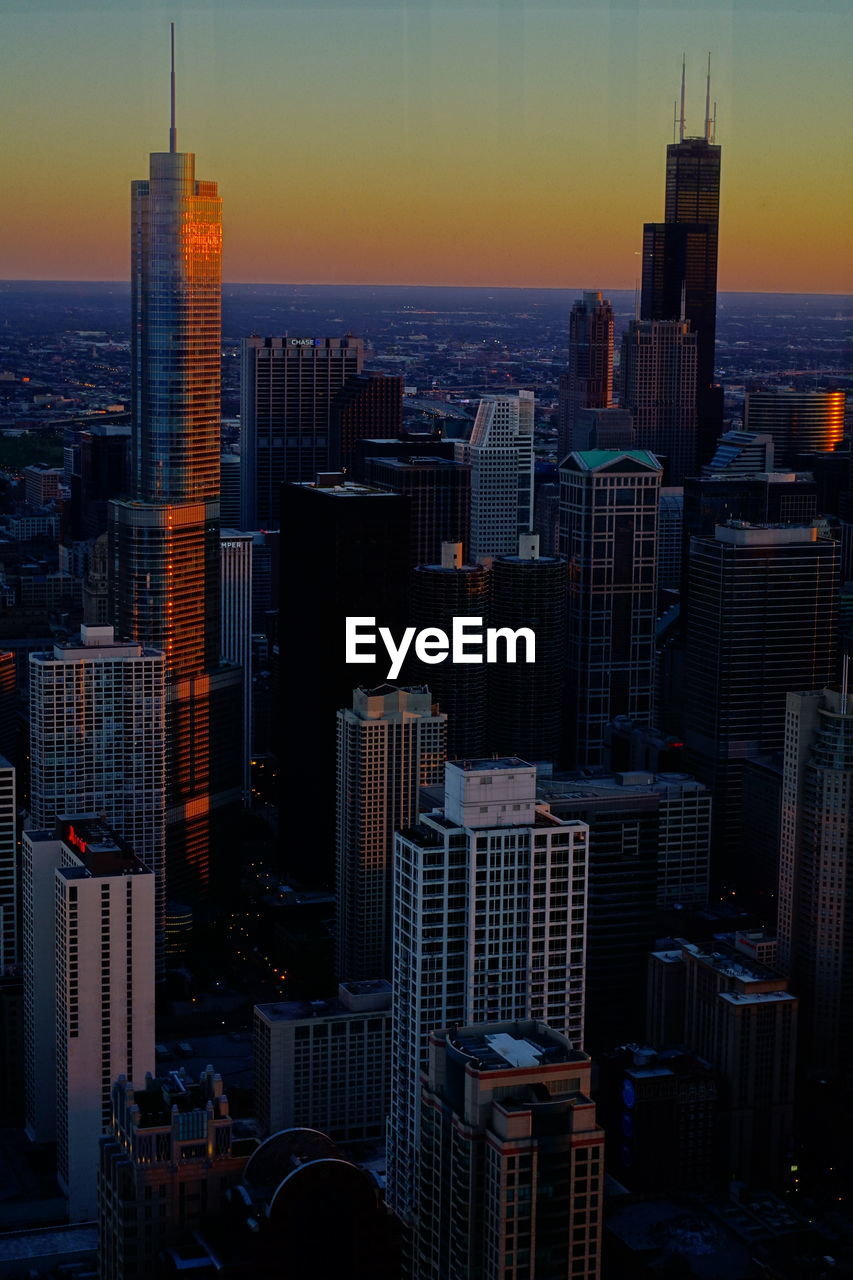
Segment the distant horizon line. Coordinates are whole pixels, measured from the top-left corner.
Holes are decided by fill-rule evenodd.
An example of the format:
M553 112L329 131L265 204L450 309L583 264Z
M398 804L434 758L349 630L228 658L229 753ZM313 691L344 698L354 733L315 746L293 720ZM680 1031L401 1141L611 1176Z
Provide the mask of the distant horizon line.
M579 293L593 291L589 285L552 285L464 284L401 282L394 283L356 282L231 281L223 281L223 287L300 288L409 289L445 289L503 291L575 292ZM0 278L0 285L106 285L130 288L130 280L98 279L16 278ZM725 289L717 291L717 296L734 295L751 295L755 296L853 298L852 292L820 292L789 290L746 289ZM594 286L603 294L614 293L635 294L635 286L611 287Z

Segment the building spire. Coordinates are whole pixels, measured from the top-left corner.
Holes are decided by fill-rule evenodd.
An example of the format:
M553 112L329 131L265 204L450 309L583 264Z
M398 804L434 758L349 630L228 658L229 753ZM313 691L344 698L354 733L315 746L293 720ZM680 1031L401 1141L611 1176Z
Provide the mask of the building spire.
M170 25L171 47L171 73L170 80L171 102L169 142L169 151L174 154L177 150L176 131L176 92L175 69L175 25L172 21Z
M679 141L683 143L685 135L685 90L686 68L686 54L683 53L680 101L679 134Z
M706 87L705 118L705 139L709 144L713 139L713 125L711 113L711 78L710 74L711 60L711 55L709 51L708 56Z

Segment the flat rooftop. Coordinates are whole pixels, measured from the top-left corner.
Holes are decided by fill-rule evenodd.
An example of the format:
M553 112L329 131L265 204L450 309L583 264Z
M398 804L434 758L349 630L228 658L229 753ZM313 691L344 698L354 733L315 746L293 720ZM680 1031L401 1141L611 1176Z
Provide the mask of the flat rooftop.
M516 757L509 756L493 759L455 759L446 763L466 772L473 771L484 771L530 769L534 767L531 763Z
M586 1055L572 1048L567 1039L559 1033L550 1030L543 1024L529 1023L495 1024L456 1029L446 1032L447 1045L469 1060L476 1070L486 1072L524 1068L530 1069L562 1063L587 1061Z

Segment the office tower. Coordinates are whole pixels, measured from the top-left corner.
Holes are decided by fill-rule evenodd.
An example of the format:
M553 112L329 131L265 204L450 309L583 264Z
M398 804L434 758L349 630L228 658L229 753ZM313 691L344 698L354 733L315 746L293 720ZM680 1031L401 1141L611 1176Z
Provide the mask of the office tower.
M532 629L536 638L535 662L522 665L502 661L488 667L488 702L487 739L490 750L500 755L513 754L532 761L556 761L561 749L561 741L567 631L566 621L567 563L561 556L540 556L538 534L520 536L516 554L495 557L491 572L491 625L515 631L523 626Z
M502 1280L506 1276L535 1275L538 1280L563 1280L567 1277L600 1278L603 1218L604 1138L590 1094L591 1060L559 1032L539 1021L495 1021L432 1032L422 1105L421 1209L413 1274L418 1280Z
M18 754L19 722L16 709L17 701L17 678L15 652L0 650L0 754L14 763L19 763Z
M254 1140L237 1136L221 1076L210 1067L195 1081L176 1074L160 1079L148 1075L144 1088L136 1088L123 1072L112 1087L112 1112L107 1134L100 1142L100 1174L98 1187L99 1271L100 1280L146 1280L160 1272L162 1251L170 1245L182 1243L206 1220L224 1212L228 1188L238 1184L250 1153L258 1146Z
M714 378L721 148L713 142L714 124L711 113L709 68L703 137L686 137L684 73L682 69L681 107L679 140L667 146L664 222L645 224L643 234L641 316L644 321L686 321L697 338L696 398L700 461L708 460L722 423L722 397ZM680 484L681 476L669 482Z
M64 476L62 468L52 468L43 463L34 463L23 468L24 492L27 506L37 510L59 500Z
M386 437L370 436L356 439L350 474L350 478L364 480L366 458L396 458L433 457L453 460L456 456L456 441L437 435L437 429L431 434L402 431L399 437Z
M80 432L80 481L81 537L94 540L109 530L109 504L111 500L127 495L130 488L130 459L131 429L129 425L114 423L95 424Z
M337 976L365 980L391 974L393 865L394 832L414 825L418 814L419 787L436 785L443 780L446 751L446 715L434 714L432 696L428 686L400 688L385 684L373 689L354 689L351 708L337 711L336 881L337 892L336 967Z
M711 795L707 788L685 774L630 772L585 776L586 770L541 780L538 793L558 818L583 822L589 827L588 861L586 977L586 1043L593 1053L642 1036L645 995L645 957L658 935L660 911L674 907L703 906L708 901L711 816Z
M581 409L576 412L572 438L578 442L576 447L578 451L602 448L613 448L628 449L633 448L636 440L632 416L628 409L613 407L603 409ZM567 455L562 454L559 461Z
M684 492L683 487L662 487L660 494L658 552L658 590L673 592L680 590L682 573Z
M220 650L222 659L240 668L242 672L242 794L244 807L251 804L251 774L253 703L252 661L253 607L252 603L254 542L256 534L242 533L230 528L222 528L220 544L221 603L220 612Z
M608 409L613 403L613 385L614 318L612 304L598 291L584 291L582 298L575 302L570 312L567 372L560 377L558 431L558 465L569 452L586 446L576 441L575 434L579 411L585 409Z
M386 979L340 982L336 999L282 1002L254 1006L255 1113L263 1136L298 1127L312 1127L341 1142L383 1139L390 1101L391 985Z
M541 553L545 555L559 555L559 483L546 482L539 484L535 487L533 530L539 537Z
M357 374L347 377L345 384L336 394L331 406L330 421L330 469L352 472L357 459L359 443L366 438L396 438L402 435L403 376L371 372ZM360 472L358 478L364 478Z
M435 626L451 636L454 617L490 618L490 571L482 565L465 564L462 543L443 543L440 563L419 565L412 573L408 621L419 630ZM482 756L486 749L488 668L486 664L457 664L449 660L436 666L422 663L416 657L406 664L407 679L429 684L434 703L446 714L447 756L452 759Z
M659 1050L676 1044L699 1056L717 1070L723 1082L721 1121L725 1172L730 1179L741 1179L763 1186L778 1184L786 1171L793 1138L793 1111L798 1005L797 999L787 991L787 979L749 955L747 950L717 940L705 947L676 938L676 947L649 955L648 1039ZM672 1030L675 1038L667 1043L658 1037L661 1029Z
M407 499L397 493L328 477L316 484L284 485L281 493L282 541L280 597L283 602L299 601L299 619L285 617L278 643L282 682L277 752L282 763L281 789L282 819L289 833L291 866L317 881L334 884L336 712L350 703L353 689L374 676L380 682L387 672L382 653L376 666L345 663L345 618L372 615L396 637L410 623L406 612L409 512Z
M846 393L842 390L814 390L802 391L778 387L770 389L746 392L743 429L747 432L770 435L774 443L776 468L780 470L797 465L799 456L817 453L832 452L841 442L844 432Z
M494 396L481 399L469 441L456 443L456 457L471 466L471 540L469 554L472 562L497 555L516 553L519 535L530 531L533 520L533 451L534 397L532 392L522 391L516 396Z
M57 1175L61 1191L68 1197L70 1221L89 1220L97 1215L98 1140L111 1126L111 1081L130 1065L138 1079L153 1068L155 947L154 875L95 813L60 818L54 831L26 831L23 840L25 1033L28 1134L33 1141L57 1141Z
M801 999L802 1065L821 1076L837 1079L846 1073L851 1047L849 994L853 977L853 958L845 931L853 902L853 834L850 827L853 808L853 713L845 683L841 689L787 694L778 903L779 964Z
M836 634L838 545L817 535L816 528L801 526L764 527L734 523L716 528L714 537L691 538L689 551L685 736L690 771L711 787L715 797L714 846L719 871L727 876L738 871L743 760L752 755L782 748L784 741L786 694L792 690L823 689L834 673Z
M809 472L771 472L733 476L718 474L685 480L684 490L684 522L685 544L690 536L713 536L715 527L737 520L755 524L812 524L818 512L817 486Z
M606 1161L608 1172L634 1193L674 1193L715 1191L720 1184L719 1137L720 1087L714 1070L698 1056L674 1049L662 1052L635 1045L623 1046L600 1059L599 1114L607 1136Z
M12 973L20 961L20 943L18 922L17 812L16 801L16 774L14 768L5 757L0 756L0 977Z
M698 468L696 402L696 336L687 321L673 320L633 320L622 337L621 405L632 413L637 447L658 455L664 466L668 485L681 485L686 477L695 474Z
M587 827L581 822L562 822L536 801L536 769L515 757L447 763L444 808L423 815L417 825L397 835L395 849L392 1088L389 1128L388 1196L391 1207L405 1221L416 1220L421 1072L426 1068L429 1036L435 1028L520 1018L541 1020L568 1036L572 1044L583 1044L585 921Z
M773 437L768 433L760 433L741 430L730 430L718 439L713 458L702 467L702 477L720 475L728 477L742 477L774 471L775 449Z
M137 644L115 641L112 627L82 627L79 640L54 645L53 651L30 654L30 813L33 827L50 830L62 813L99 812L139 859L156 875L157 965L162 966L166 892L165 863L166 780L165 773L165 679L163 654Z
M657 610L657 536L662 468L656 457L643 449L630 451L602 450L570 454L561 468L561 552L569 566L568 666L567 675L569 754L581 767L603 763L605 727L615 716L626 715L639 723L651 724L653 710L655 621Z
M460 462L441 458L412 456L392 458L365 458L363 469L364 483L406 495L410 512L408 560L411 567L439 562L443 542L462 543L466 551L469 543L471 518L471 467Z
M349 378L362 372L363 341L355 338L273 337L254 336L243 339L241 377L242 530L279 528L280 515L280 493L282 482L313 482L318 474L332 469L332 406L338 393Z
M238 530L241 528L241 459L239 454L229 453L220 455L220 521L223 528Z
M751 756L744 762L742 780L742 840L744 889L738 893L738 900L746 909L755 911L768 929L775 931L777 918L781 828L781 805L783 774L783 752L779 750Z

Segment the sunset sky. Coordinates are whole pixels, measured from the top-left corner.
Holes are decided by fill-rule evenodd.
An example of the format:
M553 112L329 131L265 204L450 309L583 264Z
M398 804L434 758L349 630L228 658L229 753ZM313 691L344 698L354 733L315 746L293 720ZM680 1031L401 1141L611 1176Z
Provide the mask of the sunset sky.
M197 153L197 177L217 180L224 204L224 275L228 281L634 287L643 222L662 218L665 147L670 140L682 51L687 50L687 133L702 132L705 57L710 49L723 164L719 286L723 290L853 292L850 54L853 11L848 0L349 0L171 0L111 0L107 3L43 0L0 0L0 92L5 133L0 191L0 278L118 280L128 277L129 181L147 176L148 151L168 149L168 19L178 26L178 148Z

